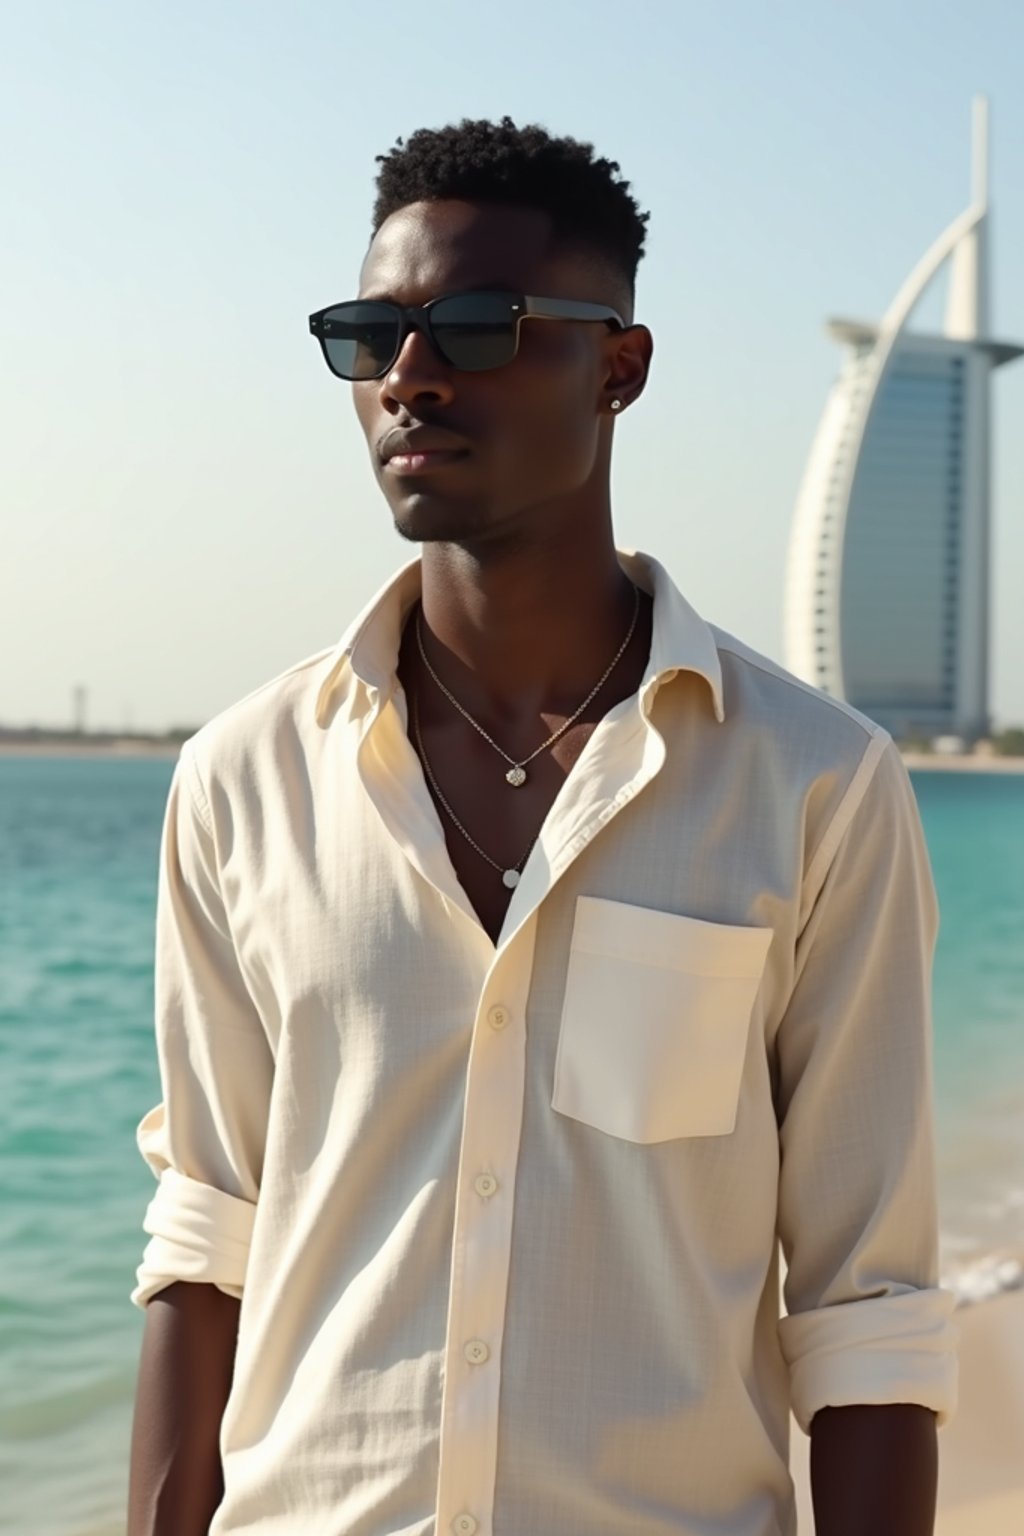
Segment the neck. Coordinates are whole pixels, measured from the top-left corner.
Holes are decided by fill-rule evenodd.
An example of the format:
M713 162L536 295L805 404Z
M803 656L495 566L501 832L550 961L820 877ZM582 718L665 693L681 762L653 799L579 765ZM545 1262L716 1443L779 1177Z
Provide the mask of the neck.
M609 514L596 530L591 519L581 528L571 518L550 527L542 536L485 548L446 544L427 545L423 552L423 610L428 643L453 686L459 685L465 695L500 712L515 713L572 704L593 683L595 666L612 656L628 627L634 608L632 587L617 560Z

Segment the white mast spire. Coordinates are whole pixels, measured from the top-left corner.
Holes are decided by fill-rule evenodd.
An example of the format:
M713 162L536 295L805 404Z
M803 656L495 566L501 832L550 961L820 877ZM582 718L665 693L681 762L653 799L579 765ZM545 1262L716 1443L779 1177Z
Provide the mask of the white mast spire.
M989 184L989 106L986 96L977 95L972 105L972 212L977 216L973 227L959 242L953 254L946 310L945 333L948 337L961 340L974 340L987 337L989 331L987 263L987 231Z
M975 95L972 105L972 201L987 212L989 193L988 135L989 125L989 99L983 95Z

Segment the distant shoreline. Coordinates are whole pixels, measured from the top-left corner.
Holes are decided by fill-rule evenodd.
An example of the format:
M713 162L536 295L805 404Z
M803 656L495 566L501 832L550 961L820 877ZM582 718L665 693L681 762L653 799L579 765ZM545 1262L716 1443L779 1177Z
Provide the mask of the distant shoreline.
M992 755L941 754L903 753L902 758L909 771L942 771L976 773L1015 774L1024 774L1024 757L1016 757Z
M0 757L136 759L150 758L176 760L182 748L180 742L128 738L97 741L0 740ZM1024 775L1024 757L971 754L914 753L901 753L906 769L918 772L950 772L1008 774Z
M177 759L182 745L177 742L115 739L101 742L49 741L0 741L0 757L75 758L114 758L131 759L144 758Z

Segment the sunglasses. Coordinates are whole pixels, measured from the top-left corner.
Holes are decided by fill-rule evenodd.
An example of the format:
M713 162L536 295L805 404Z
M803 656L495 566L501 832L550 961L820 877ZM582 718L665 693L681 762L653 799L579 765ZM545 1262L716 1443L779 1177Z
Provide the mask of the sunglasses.
M601 322L624 329L623 319L612 308L587 302L540 298L512 292L468 292L439 297L421 306L402 306L385 301L357 300L337 304L309 316L310 332L319 339L327 365L337 377L354 382L383 378L394 365L411 330L423 331L442 360L461 371L486 371L510 363L518 352L520 324L525 319Z

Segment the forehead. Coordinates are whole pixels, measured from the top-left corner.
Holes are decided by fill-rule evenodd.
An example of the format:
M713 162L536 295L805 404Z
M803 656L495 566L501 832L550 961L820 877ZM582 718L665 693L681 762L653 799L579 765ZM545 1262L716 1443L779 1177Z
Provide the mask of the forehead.
M406 303L424 302L441 294L474 287L497 286L554 296L586 269L586 260L554 245L549 216L537 209L449 200L413 203L391 214L374 237L363 264L360 280L360 296L387 298Z

